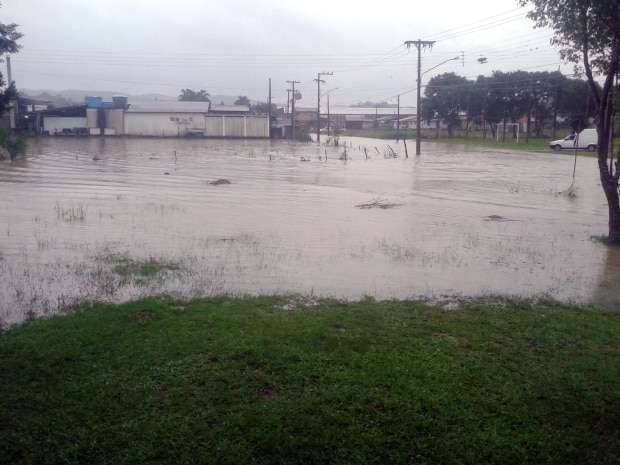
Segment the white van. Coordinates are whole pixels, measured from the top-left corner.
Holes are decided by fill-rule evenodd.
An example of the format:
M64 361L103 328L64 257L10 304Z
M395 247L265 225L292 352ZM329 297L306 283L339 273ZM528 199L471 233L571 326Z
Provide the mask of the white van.
M576 134L572 134L563 139L550 142L549 145L553 150L558 151L565 149L585 149L593 153L596 150L598 141L597 129L585 129L580 132L577 138Z

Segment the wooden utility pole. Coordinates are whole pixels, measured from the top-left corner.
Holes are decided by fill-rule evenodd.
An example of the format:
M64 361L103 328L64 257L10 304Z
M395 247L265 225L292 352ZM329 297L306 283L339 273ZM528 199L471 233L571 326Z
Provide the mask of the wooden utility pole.
M290 106L289 108L290 102L290 89L287 89L287 97L286 110L286 114L289 115L290 111Z
M321 96L320 91L320 84L326 82L320 78L323 76L329 76L333 75L333 72L317 72L317 78L313 80L317 83L317 143L320 143L320 98Z
M396 132L397 136L396 138L398 142L400 135L400 95L398 95L397 98L397 117Z
M330 117L330 95L328 92L327 97L327 135L329 138L330 134L330 124L331 126Z
M527 105L528 105L527 111L526 122L526 144L529 144L530 132L532 105L533 82L530 79L530 85L528 91Z
M554 101L553 124L552 129L552 139L554 140L556 139L557 125L557 120L558 110L560 95L560 88L559 79L556 85L556 89Z
M6 64L7 72L8 86L10 86L13 82L12 77L11 58L11 57L8 53L6 56Z
M435 41L424 41L419 39L414 41L410 40L406 41L405 44L409 49L413 45L415 45L418 53L417 60L417 92L416 115L416 155L421 155L421 81L421 53L423 48L430 48L434 45Z
M272 112L272 93L271 82L271 78L269 78L268 83L268 138L271 138L271 132Z
M295 109L295 98L296 100L295 84L300 83L300 81L292 80L288 80L287 83L291 84L292 88L290 90L292 98L291 105L291 135L292 139L296 139L296 132Z

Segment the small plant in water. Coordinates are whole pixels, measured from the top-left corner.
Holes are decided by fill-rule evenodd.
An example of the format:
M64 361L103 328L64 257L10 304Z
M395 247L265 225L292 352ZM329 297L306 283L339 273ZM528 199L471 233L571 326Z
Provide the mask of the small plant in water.
M174 271L179 269L178 265L174 263L159 261L152 257L144 261L135 260L125 257L119 257L114 260L117 263L113 266L112 271L123 278L128 278L133 276L145 278L148 277L152 277L164 271Z
M591 236L591 240L605 245L610 245L609 243L608 236L606 235L593 235L595 236Z

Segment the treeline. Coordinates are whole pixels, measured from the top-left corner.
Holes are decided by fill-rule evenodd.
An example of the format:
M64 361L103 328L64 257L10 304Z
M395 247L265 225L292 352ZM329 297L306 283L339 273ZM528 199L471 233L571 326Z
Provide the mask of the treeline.
M575 130L586 125L588 118L594 116L594 106L590 101L590 92L586 81L569 78L559 72L529 72L523 71L507 72L495 71L491 77L481 76L474 80L452 73L446 73L433 77L425 87L421 113L423 119L429 123L434 120L439 126L439 121L444 122L450 135L458 128L470 130L473 124L485 132L490 131L494 138L499 124L515 123L525 117L529 134L542 136L544 128L554 127L558 118Z

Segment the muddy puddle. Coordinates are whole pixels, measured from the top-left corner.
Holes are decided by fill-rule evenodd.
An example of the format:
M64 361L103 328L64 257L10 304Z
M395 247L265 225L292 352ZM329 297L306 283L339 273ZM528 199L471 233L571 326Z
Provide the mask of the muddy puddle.
M40 314L49 314L84 300L124 301L155 293L185 298L215 294L300 293L320 296L396 298L487 295L548 296L566 301L595 302L613 306L620 300L616 284L620 275L620 251L608 249L590 237L606 232L606 208L593 158L578 158L576 196L557 195L571 184L572 158L566 155L536 154L425 144L423 156L405 158L403 145L388 141L352 138L345 147L270 141L51 138L31 141L26 158L0 166L0 318L7 324Z

